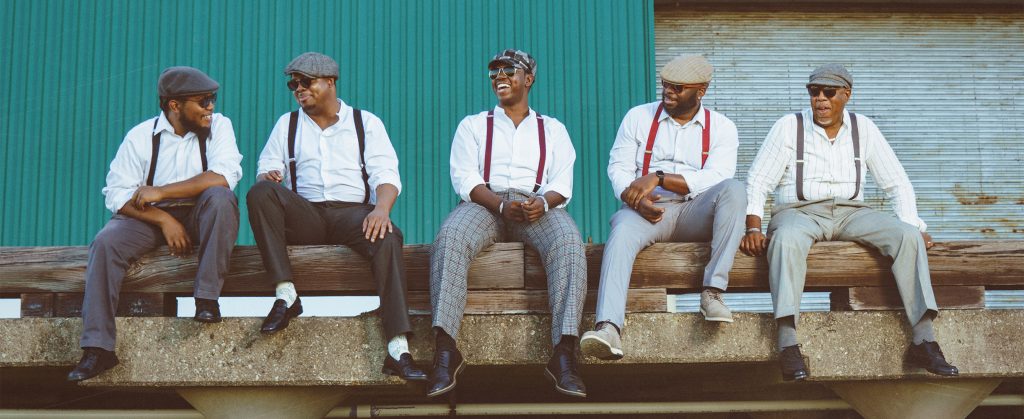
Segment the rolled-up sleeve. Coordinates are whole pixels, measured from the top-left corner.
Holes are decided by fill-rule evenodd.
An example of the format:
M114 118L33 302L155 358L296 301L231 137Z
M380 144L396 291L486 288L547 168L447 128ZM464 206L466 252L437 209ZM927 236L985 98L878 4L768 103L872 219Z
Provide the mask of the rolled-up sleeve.
M748 203L746 214L758 216L763 219L764 209L768 194L778 185L785 172L790 155L795 155L792 143L786 140L795 136L795 117L787 115L776 122L766 137L755 158L748 173L747 184L747 199Z
M402 189L399 170L399 161L395 150L382 121L374 115L364 112L366 123L365 133L366 139L365 161L370 187L375 191L380 185L390 184L396 187L400 194Z
M637 165L636 159L640 146L640 142L636 135L635 120L639 108L633 108L624 118L619 128L609 156L608 174L615 198L621 201L621 193L636 179Z
M550 129L545 128L551 133L550 137L554 146L552 152L552 158L547 171L547 180L539 193L543 194L550 191L559 193L566 199L558 208L567 206L572 197L573 186L574 164L576 157L576 153L570 137L564 125L558 122L557 124L551 124Z
M105 197L105 207L116 215L122 207L126 204L134 193L142 184L144 180L142 176L148 168L148 162L144 161L141 153L130 139L131 133L128 134L120 145L116 154L110 165L110 169L106 178L106 185L102 191Z
M472 128L472 116L468 116L462 120L457 128L452 144L450 159L450 173L453 186L455 191L464 202L471 202L470 193L476 186L485 183L480 173L479 143Z
M738 147L738 132L735 124L725 118L715 118L712 128L713 136L709 150L708 157L702 169L682 174L690 191L689 196L693 197L707 190L721 182L735 176Z
M263 149L259 157L258 163L257 176L273 171L285 174L287 132L289 121L289 114L282 115L273 128Z
M208 153L209 165L208 170L222 175L229 184L229 188L233 190L243 175L242 169L240 164L243 157L238 150L233 126L229 118L218 115L212 134Z

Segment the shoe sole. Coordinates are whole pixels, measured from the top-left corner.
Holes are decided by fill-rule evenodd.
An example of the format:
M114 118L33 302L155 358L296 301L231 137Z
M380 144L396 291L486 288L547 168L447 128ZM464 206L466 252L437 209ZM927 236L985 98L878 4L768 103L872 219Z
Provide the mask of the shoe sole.
M427 381L428 379L425 375L421 378L410 378L404 377L394 370L384 367L383 366L381 372L387 375L397 377L406 381Z
M208 324L219 323L223 320L219 318L217 319L206 319L194 318L193 320L197 322L204 323Z
M806 380L809 376L809 373L804 373L804 374L788 376L784 374L783 377L783 381L788 381L786 382L795 381L802 381Z
M297 308L297 312L293 315L289 316L286 315L289 322L284 326L277 329L272 330L268 330L260 329L260 333L268 335L273 334L282 330L286 328L290 325L290 321L298 317L303 313L303 309L301 305Z
M559 386L556 377L545 367L545 374L547 378L553 382L556 391L562 394L570 396L577 397L586 398L587 396L586 392L571 391L563 388Z
M447 386L443 388L432 393L427 393L427 397L434 397L442 395L452 390L456 387L457 381L457 376L461 373L465 366L465 361L463 360L460 364L455 370L452 376L452 382Z
M79 379L73 379L69 378L65 381L71 382L75 382L75 383L87 380L95 377L100 375L109 370L119 365L119 359L115 358L112 364L105 368L91 375L83 377Z
M700 312L704 317L706 321L723 322L730 323L734 322L732 317L709 317L703 308L702 309L701 307Z
M942 372L918 365L916 365L913 361L909 360L904 360L903 365L904 369L922 369L932 374L937 375L941 377L959 377L959 370L951 374L946 374Z
M599 359L612 361L622 359L624 356L623 350L612 347L610 343L598 337L590 335L592 336L584 336L580 342L580 349L585 354Z

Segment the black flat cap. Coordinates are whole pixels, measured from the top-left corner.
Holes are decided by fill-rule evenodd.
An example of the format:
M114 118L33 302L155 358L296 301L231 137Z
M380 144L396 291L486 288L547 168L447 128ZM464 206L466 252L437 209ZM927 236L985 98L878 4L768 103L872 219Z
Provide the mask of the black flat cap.
M160 97L178 97L196 95L205 93L216 92L219 88L219 84L200 70L192 67L182 66L176 66L165 69L160 76L158 82L158 93Z

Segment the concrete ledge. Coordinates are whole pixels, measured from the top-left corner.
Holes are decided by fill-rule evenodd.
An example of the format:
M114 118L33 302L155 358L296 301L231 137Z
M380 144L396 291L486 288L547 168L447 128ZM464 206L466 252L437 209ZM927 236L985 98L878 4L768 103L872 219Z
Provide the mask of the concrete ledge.
M89 381L87 385L136 387L157 386L186 387L219 386L383 386L404 385L402 381L380 374L384 351L378 318L373 313L351 318L297 318L288 329L270 337L258 334L259 318L230 318L219 324L203 325L184 318L118 318L120 367ZM925 372L905 369L901 361L910 336L903 311L805 313L798 328L814 381L832 381L937 378ZM746 362L776 362L774 322L770 314L737 313L734 324L706 324L698 314L629 314L624 339L626 358L616 364L704 364ZM936 323L936 334L948 359L959 367L963 378L1024 377L1024 344L1024 310L943 311ZM459 343L470 365L508 366L542 365L550 354L548 315L475 315L466 317ZM0 351L0 367L73 366L81 354L76 344L81 325L80 319L0 319L0 336L5 336ZM428 365L432 354L429 317L414 316L413 354L421 364ZM587 370L595 371L610 363L589 359ZM592 324L592 318L585 318L584 325Z

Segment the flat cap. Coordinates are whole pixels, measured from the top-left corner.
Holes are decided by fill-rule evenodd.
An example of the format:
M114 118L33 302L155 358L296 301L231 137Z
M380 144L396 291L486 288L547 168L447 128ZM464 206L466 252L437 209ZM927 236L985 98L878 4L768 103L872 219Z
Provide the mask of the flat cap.
M690 55L682 55L673 59L664 65L661 72L661 78L665 81L676 84L696 84L711 83L714 68L702 55L696 54Z
M505 49L504 51L494 56L488 64L488 69L494 69L499 64L505 64L522 69L526 72L531 74L535 74L537 64L533 57L525 51L514 49Z
M820 66L813 71L809 77L808 86L813 85L841 87L852 88L852 76L844 66L840 64L831 63Z
M219 88L219 84L199 69L185 66L174 66L164 70L159 77L158 82L158 95L161 97L175 97L188 96L217 91Z
M338 78L339 74L339 65L331 58L323 54L314 52L306 52L296 57L285 67L284 71L285 75L290 75L294 73L298 73L313 78L329 77Z

